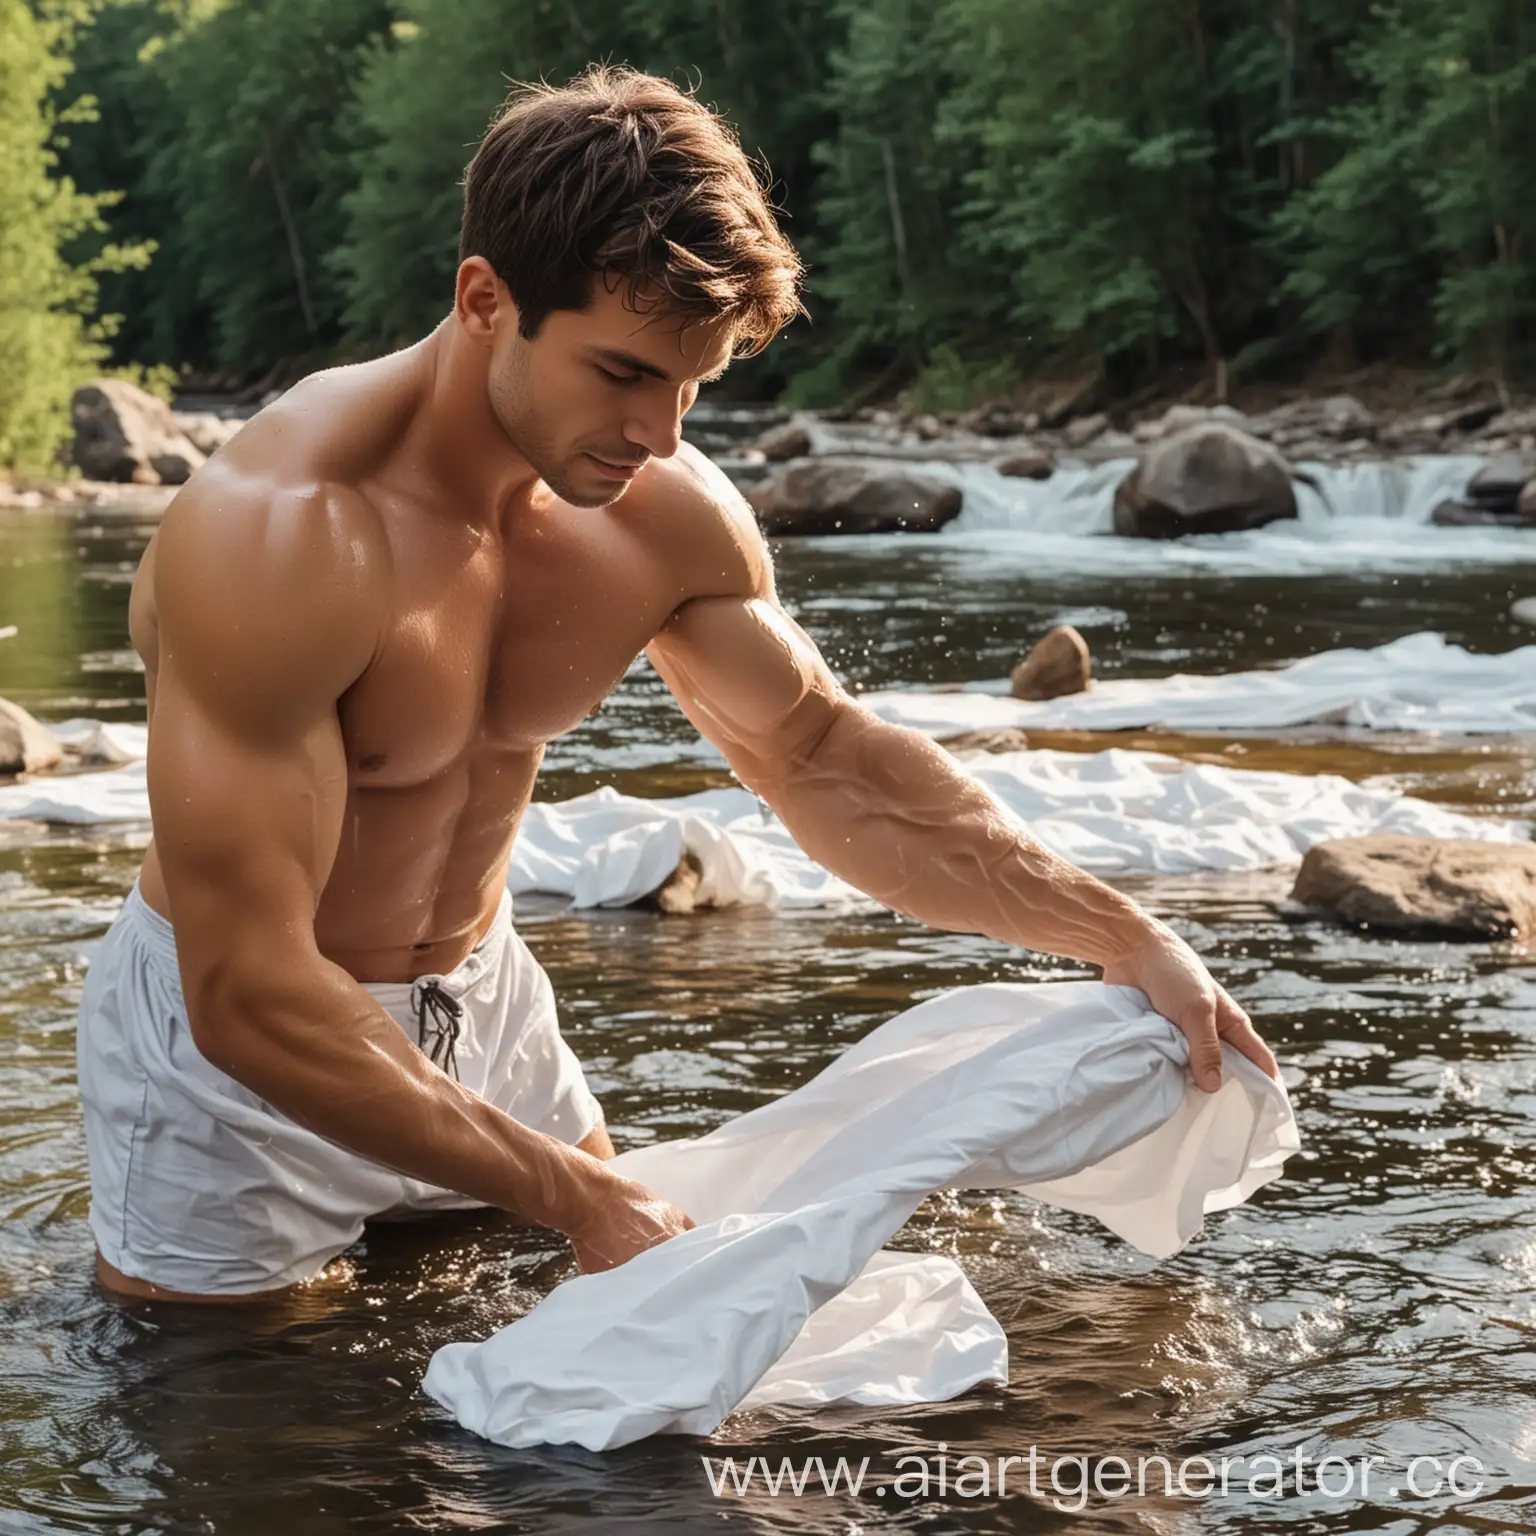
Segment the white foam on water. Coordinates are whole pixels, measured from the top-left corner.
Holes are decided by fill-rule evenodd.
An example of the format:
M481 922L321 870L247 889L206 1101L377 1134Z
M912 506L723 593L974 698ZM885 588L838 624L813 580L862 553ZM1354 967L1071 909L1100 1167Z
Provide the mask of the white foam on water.
M860 695L860 702L880 717L942 739L972 730L1004 728L1115 730L1150 727L1178 730L1270 730L1319 723L1383 730L1470 733L1536 732L1536 644L1493 656L1474 653L1425 631L1370 649L1343 648L1303 658L1281 668L1208 675L1177 674L1152 679L1114 679L1098 683L1086 692L1040 703L1007 698L1007 680L986 681L961 691L881 690Z

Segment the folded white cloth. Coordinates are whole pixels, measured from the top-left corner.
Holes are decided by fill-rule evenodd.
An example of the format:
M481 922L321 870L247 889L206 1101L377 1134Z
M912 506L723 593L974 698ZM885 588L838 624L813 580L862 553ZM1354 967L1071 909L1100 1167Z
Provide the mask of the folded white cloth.
M1209 675L1174 674L1163 678L1107 680L1080 694L1035 703L1006 697L1007 681L954 691L881 690L861 695L860 702L884 719L944 739L970 730L1014 727L1043 729L1114 730L1147 727L1181 730L1275 730L1314 722L1375 729L1471 733L1516 732L1536 729L1536 645L1496 655L1475 654L1431 632L1421 632L1373 649L1338 649L1299 659L1282 668Z
M802 1088L697 1138L625 1152L613 1165L687 1211L699 1225L611 1271L568 1280L525 1316L482 1343L449 1343L432 1357L424 1389L471 1431L511 1447L570 1442L601 1451L659 1432L710 1434L735 1407L848 1401L893 1404L947 1399L984 1380L1006 1380L1006 1339L980 1299L950 1259L880 1251L926 1196L937 1189L1015 1189L1059 1207L1092 1215L1147 1254L1169 1256L1199 1231L1204 1215L1234 1205L1277 1176L1299 1140L1285 1089L1227 1047L1222 1089L1205 1095L1188 1081L1185 1038L1133 988L1073 982L961 988L920 1004L879 1027Z

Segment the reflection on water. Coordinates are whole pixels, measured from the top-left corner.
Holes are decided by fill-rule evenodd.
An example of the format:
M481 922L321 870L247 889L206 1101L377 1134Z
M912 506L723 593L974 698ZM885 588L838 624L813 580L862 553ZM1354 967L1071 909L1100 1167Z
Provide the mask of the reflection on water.
M958 1257L1010 1335L1010 1384L925 1409L743 1414L711 1441L653 1440L614 1454L500 1451L457 1430L416 1388L436 1345L491 1332L572 1271L563 1244L487 1215L374 1229L335 1277L283 1307L232 1314L106 1304L90 1283L83 1142L73 1095L73 1010L92 949L134 875L136 853L116 837L39 830L0 856L0 1532L334 1532L469 1528L504 1531L859 1530L1247 1532L1263 1528L1399 1532L1536 1530L1536 1138L1536 963L1509 947L1377 942L1283 916L1284 876L1201 876L1125 883L1190 937L1275 1043L1290 1080L1306 1148L1281 1181L1220 1218L1179 1257L1154 1265L1083 1218L988 1194L930 1200L898 1241ZM528 899L517 921L555 981L564 1023L623 1145L695 1133L795 1086L889 1014L949 986L1083 972L1077 967L880 914L581 914ZM1180 575L1136 581L961 575L942 560L847 547L784 550L780 588L848 681L867 687L996 676L1064 613L1084 625L1104 675L1229 669L1432 627L1477 648L1509 648L1507 574L1493 571L1294 582ZM1403 1497L1165 1499L1096 1500L1086 1520L1032 1497L712 1497L698 1454L871 1458L870 1481L894 1477L901 1454L940 1455L952 1455L1258 1455L1480 1456L1488 1486L1472 1506ZM0 527L0 619L22 630L0 646L0 691L45 714L142 712L142 680L124 652L126 585L145 527L31 514ZM1131 743L1252 766L1407 776L1417 791L1490 807L1532 803L1530 755L1520 744L1300 739L1283 743L1138 736ZM630 792L681 792L719 775L643 666L600 713L552 751L546 796L611 782Z

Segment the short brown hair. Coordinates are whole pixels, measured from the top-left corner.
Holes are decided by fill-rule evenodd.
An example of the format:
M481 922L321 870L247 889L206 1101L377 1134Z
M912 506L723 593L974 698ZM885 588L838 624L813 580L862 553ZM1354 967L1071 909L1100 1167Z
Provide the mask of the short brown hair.
M801 262L777 224L763 183L726 121L669 81L628 68L598 66L559 88L542 83L517 87L485 136L465 174L459 257L483 256L506 285L520 311L520 332L531 340L550 311L586 307L594 277L616 275L627 283L626 302L638 310L646 289L670 310L695 319L728 319L736 324L738 355L754 355L800 311Z

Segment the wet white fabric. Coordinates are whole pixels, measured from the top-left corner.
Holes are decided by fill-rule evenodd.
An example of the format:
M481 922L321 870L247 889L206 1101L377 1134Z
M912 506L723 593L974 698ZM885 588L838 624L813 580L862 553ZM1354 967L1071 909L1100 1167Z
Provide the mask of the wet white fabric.
M93 958L83 992L77 1029L77 1058L91 1181L90 1227L103 1256L125 1275L195 1294L246 1294L309 1279L361 1235L365 1219L468 1207L477 1203L371 1163L300 1126L208 1062L194 1045L186 1017L172 926L144 902L135 886ZM443 1015L418 1018L421 986L374 983L365 987L414 1042L430 1022L426 1044L444 1069L517 1120L571 1145L579 1142L602 1117L578 1062L560 1033L549 979L512 926L512 902L507 894L491 928L466 961L436 982L462 1013L450 1053L441 1036Z
M1525 838L1530 828L1522 821L1465 816L1431 803L1330 775L1311 776L1185 764L1167 755L1116 750L1093 754L1038 750L973 758L966 767L1050 848L1096 874L1184 873L1292 866L1318 841L1367 833L1509 841ZM745 789L720 789L682 797L637 799L606 787L585 796L530 805L513 850L507 883L514 894L537 891L567 896L579 907L627 904L656 890L676 868L684 850L697 858L702 874L698 906L763 905L785 909L834 908L864 901L856 891L805 855L779 820ZM0 788L0 818L87 823L144 822L149 814L142 762L116 770L36 780Z
M148 726L140 723L106 722L88 718L72 718L61 722L49 722L48 727L62 744L88 761L112 764L122 764L144 759L147 753Z
M23 820L85 825L117 823L149 823L150 814L145 761L139 760L118 768L72 774L40 776L0 787L0 820Z
M1083 754L1041 750L972 758L965 766L1049 848L1096 874L1238 871L1297 864L1307 849L1325 839L1373 833L1511 841L1526 835L1525 823L1468 817L1387 789L1364 787L1334 775L1310 776L1185 764L1167 755L1123 751ZM696 905L768 905L788 909L842 906L862 900L858 892L805 856L782 823L745 789L719 789L685 797L641 799L605 787L588 795L530 806L513 850L509 881L514 892L541 891L567 896L579 907L628 904L657 889L675 870L684 851L694 855L702 874Z
M567 1442L602 1451L657 1433L711 1434L735 1407L947 1400L983 1380L1006 1380L1007 1340L957 1266L943 1257L881 1251L929 1192L944 1189L1009 1189L1095 1218L1143 1252L1165 1258L1190 1241L1208 1214L1236 1205L1275 1177L1300 1142L1286 1091L1227 1047L1222 1089L1208 1096L1189 1083L1185 1039L1132 988L1072 983L963 987L922 1003L883 1024L804 1086L703 1136L623 1153L613 1165L686 1210L699 1225L611 1271L573 1278L487 1341L449 1343L432 1357L424 1389L471 1431L511 1447Z
M697 906L764 905L788 909L837 907L865 902L867 898L804 854L781 821L745 789L717 789L681 797L653 799L625 796L608 786L586 795L560 802L536 802L528 807L514 845L508 883L514 894L537 891L569 896L577 907L623 906L656 891L676 869L685 851L697 858L701 873Z
M859 701L882 718L942 739L973 730L1012 727L1044 729L1109 730L1155 727L1173 730L1275 730L1307 724L1332 724L1380 730L1473 733L1536 731L1536 645L1492 656L1474 653L1423 631L1374 649L1339 649L1300 659L1282 668L1207 675L1101 681L1085 693L1034 703L1006 697L1007 680L947 692L884 690L863 694Z

